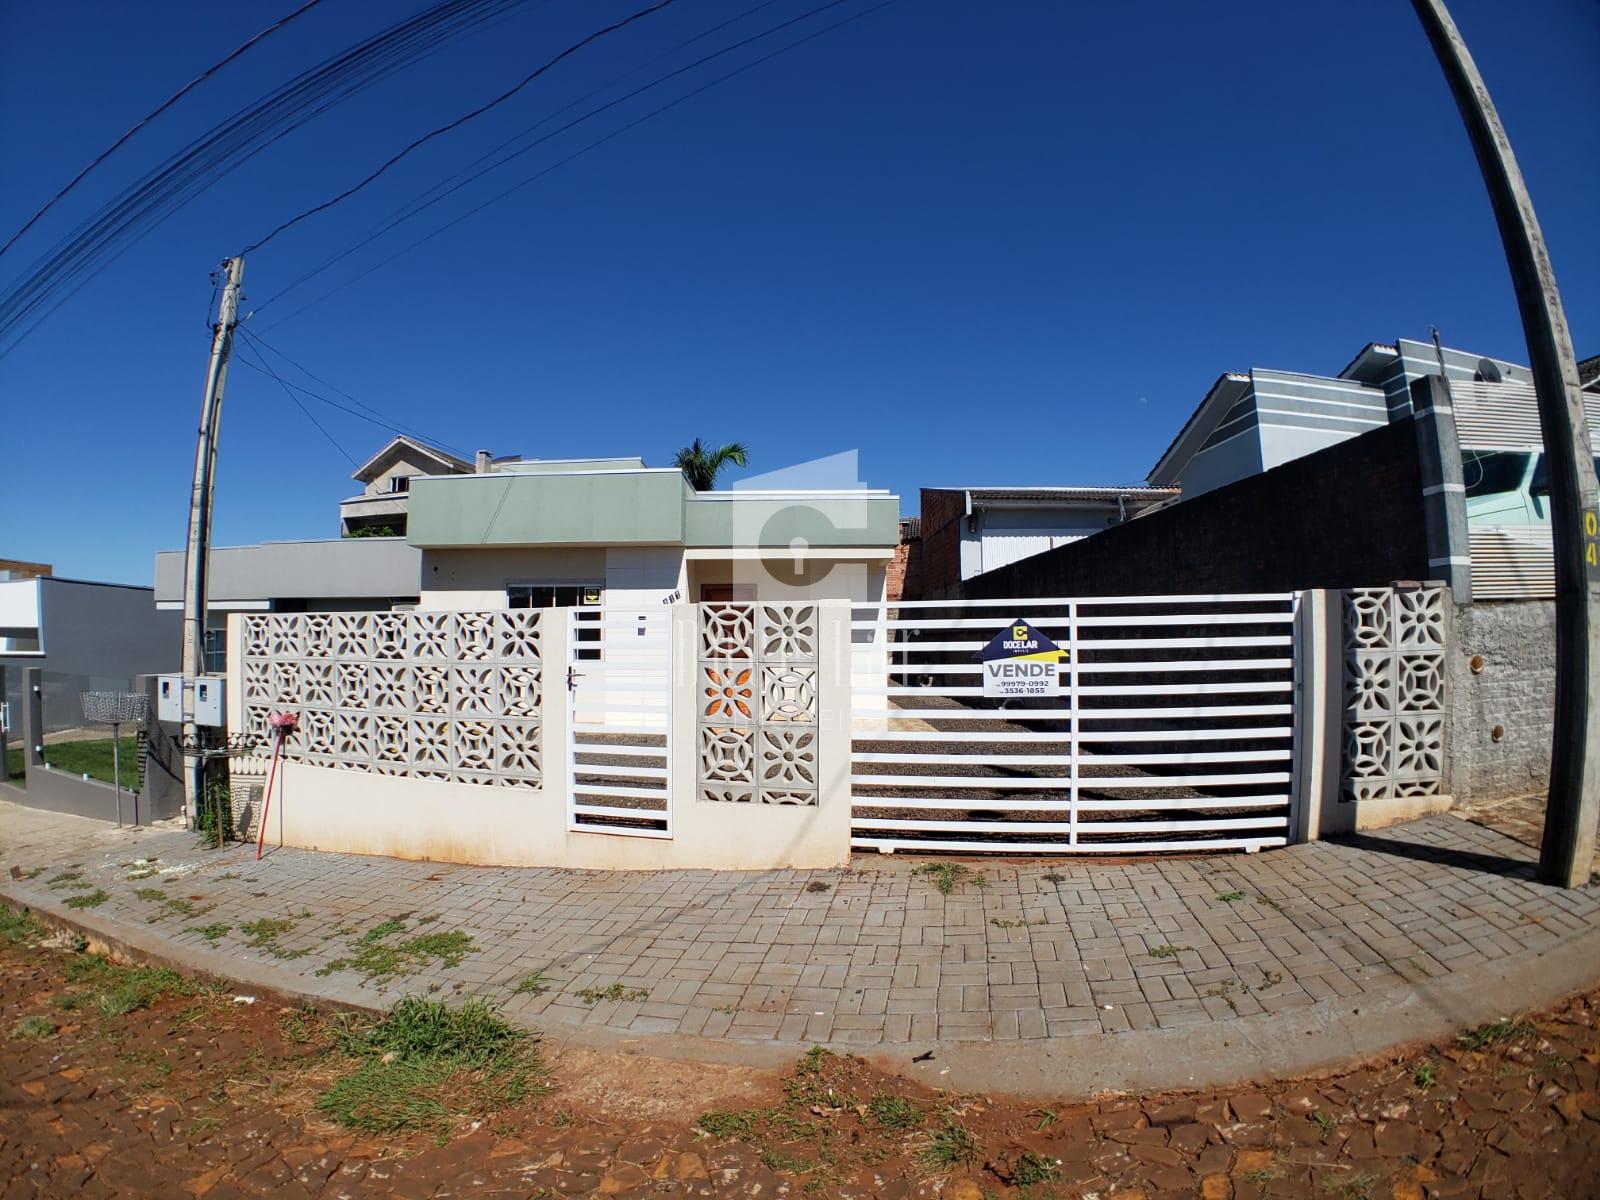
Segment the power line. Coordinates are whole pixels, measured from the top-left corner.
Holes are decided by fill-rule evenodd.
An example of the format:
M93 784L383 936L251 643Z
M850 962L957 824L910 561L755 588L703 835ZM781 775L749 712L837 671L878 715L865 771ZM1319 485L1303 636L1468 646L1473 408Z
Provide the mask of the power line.
M322 0L307 0L299 8L254 35L187 83L138 121L88 163L64 186L31 216L0 248L1 257L40 219L75 188L78 184L139 132L172 107L190 92L213 76L271 34L280 30L317 5Z
M290 386L276 373L265 359L258 354L259 366L243 356L241 347L240 361L245 365L268 375L276 381L291 401L295 404L311 423L336 450L348 460L353 468L359 467L359 463L333 436L315 417L299 398L290 390Z
M252 310L252 315L263 311L281 297L388 232L419 215L463 188L588 120L709 62L771 36L849 0L829 0L769 28L716 50L584 113L478 171L469 174L430 199L426 198L444 184L435 184L393 213L372 233L296 279ZM564 111L610 86L613 80L513 136L479 158L480 162L538 129ZM664 57L732 22L770 5L773 0L765 0L745 12L688 40L657 58ZM463 174L459 172L444 182Z
M82 285L90 271L122 254L139 238L231 170L332 107L526 4L549 0L442 0L430 7L367 38L299 75L232 115L172 155L77 226L0 295L0 337L18 341Z
M502 159L483 172L467 174L475 167L589 99L606 91L616 84L637 74L642 70L719 31L771 6L780 0L759 0L759 2L646 59L569 102L480 155L460 171L455 172L427 188L391 212L374 232L303 274L252 310L252 315L259 313L283 296L407 220L411 219L455 191L508 161L515 155ZM651 84L590 112L554 131L552 136L671 77L665 75ZM540 139L519 153L528 151L548 138ZM688 66L693 67L708 60L702 59ZM446 186L459 181L457 187Z
M876 4L836 21L711 80L589 143L454 218L272 323L268 328L277 328L430 241L471 217L570 163L576 159L689 100L744 73L825 35L892 5L896 0L880 0ZM265 303L271 303L282 296L281 291ZM832 0L823 9L845 0Z
M270 372L282 385L339 411L392 433L399 433L447 450L464 459L468 456L459 447L399 423L371 406L349 397L356 403L369 410L374 416L339 403L310 388L283 380L276 372ZM259 356L262 349L270 350L309 375L309 371L253 334L241 323L235 330L250 342Z
M413 140L359 182L335 196L296 215L241 251L240 255L248 255L264 246L281 233L307 219L334 206L365 188L414 151L434 139L452 131L503 104L561 62L595 42L669 6L675 0L658 0L653 4L590 34L569 46L540 66L511 88L472 111Z

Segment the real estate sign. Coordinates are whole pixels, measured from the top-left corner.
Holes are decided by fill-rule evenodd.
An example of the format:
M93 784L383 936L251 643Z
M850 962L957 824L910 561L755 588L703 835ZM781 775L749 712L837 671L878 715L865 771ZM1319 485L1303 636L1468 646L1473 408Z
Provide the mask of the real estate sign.
M982 665L983 695L1001 697L1047 696L1058 690L1057 664L1069 655L1024 619L1018 618L1001 631L974 656Z

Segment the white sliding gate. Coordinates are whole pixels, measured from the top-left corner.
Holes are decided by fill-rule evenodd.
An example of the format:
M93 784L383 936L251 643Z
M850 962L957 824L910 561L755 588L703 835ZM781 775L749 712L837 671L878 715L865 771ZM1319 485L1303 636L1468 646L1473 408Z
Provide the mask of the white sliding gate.
M570 637L565 679L567 694L567 730L566 758L570 830L664 838L672 837L671 790L671 608L649 609L569 608Z
M904 602L854 607L852 623L852 845L866 849L1054 854L1247 849L1286 844L1294 810L1297 593L1242 595ZM1001 700L983 697L976 651L1016 618L1024 618L1068 652L1053 697Z

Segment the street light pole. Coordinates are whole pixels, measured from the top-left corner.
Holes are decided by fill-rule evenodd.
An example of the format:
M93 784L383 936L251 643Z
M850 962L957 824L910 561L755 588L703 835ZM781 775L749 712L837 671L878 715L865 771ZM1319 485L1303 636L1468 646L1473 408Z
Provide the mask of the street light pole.
M193 476L185 568L182 659L183 744L197 750L199 746L199 728L195 718L195 679L203 672L208 570L215 463L223 395L238 309L244 264L242 256L225 260L226 281L222 290L209 361ZM206 757L195 752L186 765L185 778L186 809L190 822L198 822L207 768Z
M1548 469L1556 588L1556 667L1550 782L1539 869L1540 879L1570 888L1589 880L1600 811L1600 732L1591 714L1600 714L1600 508L1597 504L1597 483L1574 351L1549 257L1527 188L1486 85L1442 0L1412 0L1461 112L1488 191L1510 269L1529 354Z

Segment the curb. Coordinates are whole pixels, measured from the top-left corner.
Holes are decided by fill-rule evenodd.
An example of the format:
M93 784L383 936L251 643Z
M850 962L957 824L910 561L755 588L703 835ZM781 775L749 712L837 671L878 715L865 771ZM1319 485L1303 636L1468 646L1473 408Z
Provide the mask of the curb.
M1013 1041L907 1043L893 1048L842 1043L823 1043L933 1087L963 1091L994 1091L1074 1102L1109 1093L1180 1091L1329 1075L1400 1055L1417 1046L1514 1013L1554 1005L1600 980L1600 930L1592 928L1551 949L1509 955L1468 973L1452 974L1393 995L1330 999L1301 1009L1203 1025ZM0 885L0 899L34 914L47 928L79 934L110 957L169 968L262 995L280 1003L374 1013L387 1010L356 985L332 983L307 991L303 976L265 962L231 959L231 970L221 971L196 957L149 948L134 929L109 920L101 927L59 906L20 899ZM668 1060L773 1069L785 1068L809 1044L664 1034L641 1035L556 1021L529 1025L550 1043Z

